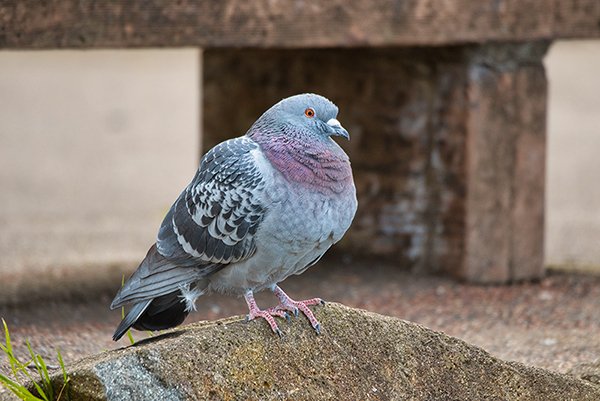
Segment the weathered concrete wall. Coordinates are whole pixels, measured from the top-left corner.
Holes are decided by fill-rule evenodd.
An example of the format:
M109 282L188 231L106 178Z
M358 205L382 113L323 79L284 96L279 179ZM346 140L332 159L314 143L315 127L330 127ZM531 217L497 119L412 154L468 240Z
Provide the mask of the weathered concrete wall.
M503 282L526 277L537 277L542 273L545 79L541 60L548 45L537 43L524 45L497 45L439 48L287 51L283 50L209 50L205 52L204 147L208 148L227 137L242 134L260 113L281 98L300 92L317 92L334 100L341 109L339 118L351 135L351 142L342 144L351 155L360 204L356 219L342 246L357 252L393 258L417 270L444 271L476 281ZM248 99L248 102L232 102L231 99Z
M468 67L469 79L467 93L468 98L466 168L467 179L466 214L466 248L462 276L484 282L499 282L540 277L543 272L543 249L546 112L546 81L544 69L541 61L547 48L545 43L514 46L487 46L474 52Z
M553 44L545 61L548 73L549 87L548 132L548 160L546 218L546 263L554 266L600 271L600 67L600 40L593 41L561 42Z
M0 303L34 301L39 297L54 297L76 293L87 297L99 289L117 288L123 271L137 265L155 238L159 224L172 202L191 178L197 165L198 123L198 50L189 50L0 52Z
M509 41L530 41L550 39L600 37L600 3L596 0L567 1L563 0L401 0L355 1L339 0L295 2L264 0L229 0L211 1L179 0L175 3L156 0L130 0L126 2L83 2L79 0L4 0L0 5L0 48L83 48L106 47L172 47L195 46L205 48L223 47L288 48L447 45Z
M465 133L464 109L466 76L457 53L450 51L445 53L407 50L365 50L356 51L334 50L310 51L209 51L205 52L204 145L206 149L229 136L242 134L260 113L283 97L300 92L316 92L333 99L341 109L339 119L352 135L350 143L341 143L351 155L360 201L358 214L344 245L358 253L392 256L408 264L431 265L433 254L447 258L448 264L456 266L460 262L462 243L464 180L464 158L457 156L463 153ZM251 99L250 103L231 102L230 99ZM445 235L443 240L436 236L442 231L458 235ZM443 181L455 184L443 186Z

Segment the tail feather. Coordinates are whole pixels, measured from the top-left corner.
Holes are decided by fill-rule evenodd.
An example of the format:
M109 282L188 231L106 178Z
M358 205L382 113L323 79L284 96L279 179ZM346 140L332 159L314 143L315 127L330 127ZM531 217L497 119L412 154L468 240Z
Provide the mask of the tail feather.
M180 264L184 261L172 261L167 259L157 251L156 245L153 245L149 250L145 258L137 269L118 292L111 304L111 309L115 309L129 303L137 303L159 297L173 292L179 289L183 285L187 285L209 275L223 266L214 264L209 265L205 265L201 267L193 264Z
M200 266L188 260L168 260L157 251L156 245L153 245L138 268L118 292L111 304L111 310L130 303L134 304L125 317L118 326L113 336L113 340L117 341L131 328L142 330L161 330L177 326L183 322L191 310L195 309L194 300L204 293L209 282L203 278L224 266L212 264Z
M148 330L152 331L168 329L180 325L185 319L189 312L185 299L182 298L180 291L175 292L150 300L143 301L135 304L118 326L113 335L113 340L118 341L130 328L134 328L138 330Z
M117 327L112 337L114 341L118 341L136 322L148 307L153 300L148 300L135 304L134 306L127 314Z
M179 325L183 322L189 313L186 307L186 303L180 296L180 292L178 291L155 299L138 319L133 326L136 330L148 330L152 331L168 329Z

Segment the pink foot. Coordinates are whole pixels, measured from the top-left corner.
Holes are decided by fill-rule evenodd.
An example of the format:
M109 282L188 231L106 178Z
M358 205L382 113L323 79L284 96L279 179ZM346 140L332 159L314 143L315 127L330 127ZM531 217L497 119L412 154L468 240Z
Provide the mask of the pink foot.
M272 331L281 337L282 333L277 324L273 316L276 316L284 318L288 321L290 319L288 313L284 310L276 308L271 308L264 310L260 310L254 298L252 291L248 290L245 294L245 299L247 303L249 309L249 313L246 317L247 322L255 319L256 318L264 318L272 329Z
M276 285L273 285L272 290L281 303L273 309L281 311L290 311L297 317L300 311L306 316L312 326L319 335L320 333L321 326L313 313L308 307L312 305L323 305L326 303L320 298L314 298L302 301L295 301L288 296L281 288Z

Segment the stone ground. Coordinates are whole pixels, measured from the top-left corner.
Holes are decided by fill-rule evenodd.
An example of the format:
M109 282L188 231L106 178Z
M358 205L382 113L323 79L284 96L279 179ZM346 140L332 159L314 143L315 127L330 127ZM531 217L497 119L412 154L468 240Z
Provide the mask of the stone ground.
M600 305L600 276L558 272L553 272L540 282L515 284L508 286L477 286L459 283L447 278L419 276L402 271L395 265L364 260L341 260L329 258L304 275L288 279L282 287L293 297L298 299L320 296L325 299L416 322L480 346L498 357L563 372L580 363L600 361ZM107 310L113 294L104 294L90 299L72 299L66 302L48 302L16 307L0 307L0 315L8 322L11 333L20 355L25 355L24 339L29 339L33 348L49 359L53 358L55 348L60 348L67 364L83 356L128 345L127 338L115 343L111 341L111 335L120 318L120 312ZM243 299L213 295L199 299L199 311L191 316L186 323L203 319L211 319L245 313L246 307ZM259 305L268 306L275 298L269 294L263 293L258 296ZM136 339L146 338L147 334L143 332L133 332ZM0 371L6 372L6 361L1 360Z

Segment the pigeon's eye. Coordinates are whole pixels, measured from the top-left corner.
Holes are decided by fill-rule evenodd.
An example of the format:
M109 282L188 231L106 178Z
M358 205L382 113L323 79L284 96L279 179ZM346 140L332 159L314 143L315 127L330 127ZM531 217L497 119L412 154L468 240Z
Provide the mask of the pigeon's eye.
M304 112L305 116L309 118L314 118L316 113L315 113L314 109L310 108L307 108Z

